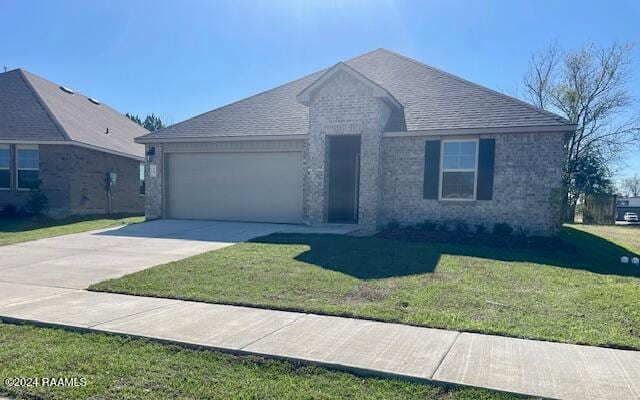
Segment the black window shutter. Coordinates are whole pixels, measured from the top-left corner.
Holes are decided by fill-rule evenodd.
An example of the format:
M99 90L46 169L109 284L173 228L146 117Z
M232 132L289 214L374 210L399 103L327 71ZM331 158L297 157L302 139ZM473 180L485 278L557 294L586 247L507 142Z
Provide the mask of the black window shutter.
M438 199L439 182L440 174L440 140L427 140L425 143L425 152L424 175L423 197L426 199Z
M495 139L480 139L479 142L478 177L477 182L477 194L476 196L477 200L491 200L493 193L494 168L495 150Z

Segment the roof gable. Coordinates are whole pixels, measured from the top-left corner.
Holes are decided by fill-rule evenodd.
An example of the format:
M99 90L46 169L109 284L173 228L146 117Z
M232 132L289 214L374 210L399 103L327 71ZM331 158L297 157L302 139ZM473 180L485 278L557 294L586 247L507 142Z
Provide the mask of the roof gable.
M402 105L384 88L369 79L343 62L339 62L331 68L325 72L317 79L296 96L297 101L309 107L313 94L327 83L332 77L341 72L344 72L364 85L372 90L372 96L381 99L388 103L390 106L401 109Z
M53 141L66 140L66 136L60 127L54 121L46 108L23 75L21 70L14 70L0 74L0 140Z
M2 90L0 101L0 140L11 140L29 142L65 141L75 142L130 157L144 158L144 146L134 142L135 137L149 133L146 129L131 121L125 116L105 104L93 101L78 92L69 93L61 90L61 86L23 70L19 69L0 74L0 86ZM5 88L12 89L7 92Z
M385 49L379 49L309 75L297 80L205 113L142 137L140 141L154 140L259 135L291 135L308 133L308 108L302 104L308 103L310 94L334 70L344 70L375 87L379 95L398 102L402 107L392 114L385 128L386 132L457 130L495 130L499 132L523 130L540 127L546 130L569 130L575 127L557 115L544 111L517 99L505 95Z

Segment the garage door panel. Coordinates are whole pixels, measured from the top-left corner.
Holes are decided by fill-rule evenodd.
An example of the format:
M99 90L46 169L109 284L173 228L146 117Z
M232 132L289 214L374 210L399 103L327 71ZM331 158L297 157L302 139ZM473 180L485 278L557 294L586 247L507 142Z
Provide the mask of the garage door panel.
M234 221L246 221L299 223L302 219L302 152L248 152L246 153L169 153L167 159L167 213L172 218L229 220Z

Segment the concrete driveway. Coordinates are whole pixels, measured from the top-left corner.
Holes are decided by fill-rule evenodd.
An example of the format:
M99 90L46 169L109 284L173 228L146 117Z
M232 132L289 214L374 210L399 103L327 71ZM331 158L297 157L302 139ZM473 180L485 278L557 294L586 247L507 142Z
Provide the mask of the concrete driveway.
M128 226L56 237L7 246L0 247L0 282L47 286L61 288L82 289L107 279L118 277L161 264L181 259L280 231L303 232L308 228L294 225L188 220L158 220Z

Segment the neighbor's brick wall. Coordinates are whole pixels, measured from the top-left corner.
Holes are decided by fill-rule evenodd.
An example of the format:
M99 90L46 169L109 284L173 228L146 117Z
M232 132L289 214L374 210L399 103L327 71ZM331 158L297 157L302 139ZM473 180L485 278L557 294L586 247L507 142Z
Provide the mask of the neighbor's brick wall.
M303 209L304 222L310 224L319 224L327 221L328 199L328 144L327 135L342 135L357 134L361 135L361 174L359 198L359 225L377 225L380 206L380 187L381 177L380 170L381 134L390 112L389 107L382 101L374 97L370 88L343 72L339 72L314 93L309 107L310 133L304 152Z
M114 171L117 175L117 182L112 191L112 213L142 213L144 209L144 196L140 195L139 190L140 181L139 176L140 161L76 146L63 146L68 148L65 164L69 169L69 178L70 210L72 214L100 214L108 212L108 198L106 188L106 174Z
M560 133L513 133L515 134L481 135L480 138L496 138L493 200L458 202L423 199L424 155L425 141L434 137L384 137L382 147L383 173L382 196L384 223L395 221L405 224L413 224L426 219L437 221L463 220L470 225L483 224L490 228L497 222L506 222L517 228L525 228L529 234L553 234L560 225L559 202L551 199L557 199L561 188L564 136Z
M49 214L53 216L65 216L69 214L69 175L65 163L68 158L68 150L69 146L59 145L39 145L39 175L42 182L41 188L48 198ZM18 209L24 206L31 196L30 191L21 190L17 190L16 177L15 168L11 172L12 190L0 190L0 209L9 204L16 206ZM11 149L12 154L11 158L13 166L15 166L16 154L15 156L16 147L12 144Z
M106 172L113 171L118 174L118 181L113 196L113 213L141 213L143 209L144 197L139 194L139 161L94 150L68 145L39 145L39 175L42 182L41 188L48 199L49 215L55 217L62 217L72 214L102 214L107 212L107 198L105 186ZM30 198L30 191L16 191L15 172L12 172L12 191L0 191L0 209L9 203L21 208ZM11 160L15 160L14 153Z

